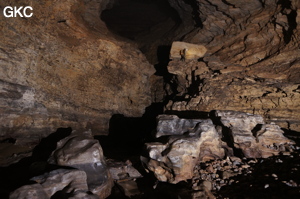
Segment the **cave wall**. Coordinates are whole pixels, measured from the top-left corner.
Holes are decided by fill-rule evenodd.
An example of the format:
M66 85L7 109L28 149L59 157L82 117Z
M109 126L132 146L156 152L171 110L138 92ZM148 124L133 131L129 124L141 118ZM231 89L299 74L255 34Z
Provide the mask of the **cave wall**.
M100 19L100 12L112 3L112 1L95 1L69 0L60 2L51 0L35 1L23 0L19 1L0 1L0 8L2 14L5 6L32 6L34 15L30 18L5 18L1 13L0 20L1 41L0 47L0 141L9 137L16 138L18 144L34 143L61 127L71 127L75 129L91 129L96 134L108 134L109 120L113 114L123 114L128 117L140 117L144 112L145 108L151 104L149 77L155 72L153 68L147 61L145 57L137 48L135 44L129 41L118 39L109 32L105 25Z
M166 111L208 111L220 109L225 110L238 110L263 115L267 121L274 121L282 127L291 130L300 131L300 44L299 40L300 30L300 2L296 0L285 1L279 0L249 0L245 1L233 0L199 0L193 7L196 12L195 18L200 19L202 27L196 28L184 36L183 41L199 44L204 44L209 51L202 60L197 61L193 60L184 62L173 60L168 64L168 71L176 76L169 81L166 87L167 94L170 99L166 107ZM173 0L168 0L174 4L179 1Z
M123 114L128 117L140 117L151 103L167 100L165 111L209 111L218 109L243 111L263 115L267 121L273 121L287 129L300 131L300 72L299 43L300 3L296 0L249 0L245 1L231 0L168 0L169 4L177 13L136 37L134 42L111 33L100 19L101 11L113 7L119 1L99 0L68 0L63 2L21 0L16 2L0 1L0 12L6 6L32 6L34 15L30 18L5 18L1 13L0 72L0 141L10 137L17 138L18 143L36 142L61 127L92 129L95 134L107 134L110 117L115 114ZM156 73L163 72L153 77L154 69L148 62L155 64L161 61L157 58L160 50L164 53L173 40L180 40L192 43L205 45L208 51L203 59L186 61L173 60L169 62L167 75L164 70L164 63L158 64Z

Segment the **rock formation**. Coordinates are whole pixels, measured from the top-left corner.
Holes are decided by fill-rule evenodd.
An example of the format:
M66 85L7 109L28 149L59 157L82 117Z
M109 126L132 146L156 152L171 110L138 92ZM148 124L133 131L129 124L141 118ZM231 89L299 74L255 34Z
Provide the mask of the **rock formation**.
M76 168L85 172L87 177L86 181L87 181L88 190L93 193L97 195L101 198L105 198L110 195L112 184L112 179L106 164L102 149L98 141L93 138L91 131L88 131L81 133L72 132L72 134L58 142L57 149L53 152L52 156L49 160L50 163L59 165L60 166L67 166L71 167Z
M295 144L293 141L283 136L283 132L280 127L274 124L266 124L261 116L247 113L232 111L216 111L215 115L211 115L216 125L209 119L204 120L196 119L181 119L174 115L161 115L157 117L158 123L156 137L165 136L169 136L167 143L156 142L150 143L146 143L146 146L149 158L142 157L142 160L150 171L154 172L154 174L159 181L174 183L185 180L190 179L194 176L194 169L199 162L207 162L213 160L218 160L222 159L226 156L232 159L240 159L237 156L248 158L265 158L282 153L286 155L290 154L293 150L291 146ZM223 126L216 126L217 124ZM236 152L241 151L241 153Z
M11 193L10 199L34 198L38 199L39 198L47 199L53 197L67 198L78 199L82 198L83 199L99 199L98 195L90 194L88 190L87 179L86 172L78 170L62 169L57 169L59 170L54 170L41 176L34 177L32 180L37 182L39 184L27 185L23 186Z
M109 121L113 114L123 114L129 117L140 117L144 112L146 107L150 105L151 101L149 78L155 71L133 42L123 39L117 39L107 29L105 25L99 18L99 13L112 3L108 1L81 1L81 0L58 2L49 1L36 1L29 3L33 10L33 16L29 18L5 18L3 14L3 8L9 5L6 0L0 2L1 13L0 18L1 35L0 50L0 107L1 111L0 120L0 139L11 137L16 138L19 144L37 143L41 138L45 137L60 127L71 127L75 129L92 129L95 134L107 134ZM28 5L28 0L13 2L16 7Z
M273 155L279 155L279 153L284 153L285 151L289 151L289 145L295 144L293 141L287 138L282 134L285 133L281 130L279 126L273 123L269 124L266 124L261 116L251 114L232 111L215 111L216 117L219 117L221 122L225 127L229 128L229 138L233 145L235 149L241 150L243 154L246 158L265 158L269 157Z
M300 5L297 0L279 1L268 1L250 0L246 2L235 0L226 1L216 0L199 0L193 7L195 14L194 18L198 20L200 26L184 36L183 41L192 43L204 45L208 50L203 60L199 61L192 60L187 62L170 61L168 65L168 71L176 76L166 84L167 94L171 98L165 110L178 111L193 111L232 110L242 111L261 115L269 122L273 121L285 128L296 131L300 131L299 101L300 103L299 80L300 73L299 62L299 56ZM176 4L177 0L169 0L171 5Z
M211 120L192 120L180 119L174 115L166 116L168 115L158 116L158 129L159 129L157 137L161 135L161 130L164 129L165 131L164 135L171 135L166 144L155 142L157 143L147 143L146 147L149 154L150 160L146 163L149 170L153 171L158 180L173 183L192 178L193 174L193 169L198 161L206 161L214 159L220 159L225 156L225 152L222 146L223 144L220 136L217 132ZM175 126L178 128L173 128Z

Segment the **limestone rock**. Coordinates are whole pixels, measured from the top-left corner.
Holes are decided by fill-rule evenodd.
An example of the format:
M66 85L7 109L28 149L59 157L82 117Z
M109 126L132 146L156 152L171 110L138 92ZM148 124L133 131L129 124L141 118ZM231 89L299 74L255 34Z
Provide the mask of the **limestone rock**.
M272 1L249 0L245 6L239 1L204 0L200 0L193 6L198 13L197 17L199 27L186 34L182 41L197 44L203 44L208 50L202 62L192 61L183 62L175 59L170 61L168 65L168 71L175 75L170 83L170 89L166 92L170 100L165 110L174 111L198 111L225 110L234 110L262 115L267 122L273 122L288 130L300 131L300 121L299 106L300 96L297 90L300 85L299 78L300 71L299 64L299 44L298 40L300 32L300 9L298 1L292 0L287 2L278 0ZM180 12L178 0L168 0L172 6ZM203 64L207 67L205 71L201 69Z
M202 45L188 43L184 42L176 41L172 43L170 54L170 59L175 59L173 58L190 60L193 59L198 59L203 57L207 51L206 47Z
M76 168L85 172L87 176L87 183L89 191L97 195L101 198L104 198L110 195L112 184L112 180L106 164L102 149L98 141L93 138L91 131L87 131L82 133L77 133L74 131L71 135L65 138L57 143L57 150L53 151L52 156L49 160L50 163L54 163L61 166L68 166Z
M147 61L144 55L137 49L135 44L129 41L119 40L112 36L98 15L112 2L106 0L96 1L69 0L62 2L54 2L50 0L34 1L29 4L33 9L33 17L24 19L20 18L5 18L3 14L0 15L1 36L0 49L0 107L1 111L0 120L0 140L5 139L10 136L16 138L18 144L36 144L42 138L56 131L56 128L91 129L98 134L107 134L109 121L113 114L123 114L129 117L140 117L151 103L151 97L149 80L151 75L155 72L153 67ZM29 5L27 1L21 0L11 5L16 7ZM1 12L8 5L6 1L0 1Z
M34 177L30 180L36 181L38 184L26 185L21 187L10 194L10 199L22 199L28 198L45 199L55 197L73 199L80 199L78 198L87 199L99 199L98 195L90 194L88 190L87 179L86 172L74 169L57 169L39 176Z
M109 169L111 175L114 180L131 179L141 178L142 176L140 172L132 166L131 162L128 160L124 163L125 162L121 162L112 160L107 160L107 165Z
M222 141L211 120L188 120L180 119L175 116L161 116L157 118L163 120L163 126L169 123L171 127L164 132L173 135L169 137L167 144L157 143L148 143L146 144L150 160L146 163L149 170L153 171L158 180L166 182L175 183L180 181L189 179L193 177L193 171L194 167L198 161L207 161L213 159L223 158L225 154L224 150L222 147ZM182 130L180 136L178 129ZM178 128L171 128L175 125ZM158 122L162 126L162 122ZM168 120L164 120L164 119L168 118Z
M174 135L182 135L187 132L188 132L192 129L194 129L197 124L203 122L203 120L197 119L189 119L179 118L178 116L174 115L160 115L157 117L157 121L156 134L155 133L156 138L163 136Z
M35 184L31 185L26 185L21 187L17 189L11 193L9 198L12 199L42 199L40 198L46 199L50 199L50 198L46 193L42 186L43 185L38 184Z
M252 114L239 112L235 111L215 111L216 117L219 117L223 125L229 128L230 137L233 141L233 145L236 149L240 149L243 153L245 157L250 158L266 158L273 155L277 155L281 152L287 151L285 145L295 144L293 141L283 136L283 132L280 127L274 124L266 124L261 116Z
M85 172L75 169L72 170L68 169L57 169L59 170L54 170L50 172L40 176L37 176L31 179L42 185L43 189L47 194L49 198L56 194L69 194L72 196L67 198L79 198L79 196L81 196L86 195L82 198L91 198L89 199L96 198L100 198L95 195L88 194L87 176Z

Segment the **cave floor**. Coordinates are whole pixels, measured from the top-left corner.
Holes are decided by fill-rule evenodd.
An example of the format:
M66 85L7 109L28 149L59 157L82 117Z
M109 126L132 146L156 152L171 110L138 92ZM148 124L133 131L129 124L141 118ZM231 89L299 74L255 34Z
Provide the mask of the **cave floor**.
M274 199L291 198L300 198L300 147L296 147L297 149L292 154L287 156L281 155L263 159L256 159L254 164L249 164L251 168L241 174L230 178L229 182L218 190L211 190L215 198L231 198L235 199L242 198L270 198ZM143 145L121 144L111 143L106 136L96 137L100 141L107 159L115 159L122 161L130 160L135 168L142 173L143 177L135 180L138 186L139 194L129 197L137 199L153 199L168 198L172 199L197 198L206 198L203 196L196 196L195 193L200 192L192 189L192 181L182 182L175 185L167 183L158 182L152 174L145 172L140 162L140 156L143 150ZM30 183L29 179L33 176L39 174L39 169L35 169L45 165L45 161L38 161L33 157L31 148L17 146L11 143L0 143L0 199L8 198L10 192L23 185ZM107 199L121 198L128 198L117 184L113 188L112 193ZM300 146L300 136L295 134L291 135L285 135L297 142L296 146ZM248 159L244 159L245 162L252 161Z

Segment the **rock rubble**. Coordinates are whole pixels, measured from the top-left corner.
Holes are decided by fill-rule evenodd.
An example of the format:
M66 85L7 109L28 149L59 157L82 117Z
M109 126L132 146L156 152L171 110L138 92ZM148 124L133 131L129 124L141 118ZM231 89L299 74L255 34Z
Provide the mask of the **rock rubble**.
M280 127L274 124L266 124L261 116L252 114L234 111L218 111L212 112L211 116L216 124L221 125L218 132L216 126L211 119L202 120L198 119L181 119L174 115L162 115L157 117L158 123L156 137L164 136L168 136L167 143L162 143L158 142L146 143L146 149L149 155L148 159L143 158L143 160L149 170L152 171L158 180L164 182L176 183L193 178L195 174L194 169L199 162L203 162L216 161L206 168L199 171L201 180L211 180L219 177L223 180L222 184L224 180L241 173L250 166L243 163L240 158L266 158L271 156L280 154L289 155L293 150L295 142L283 136L283 132ZM228 158L223 160L224 156Z

